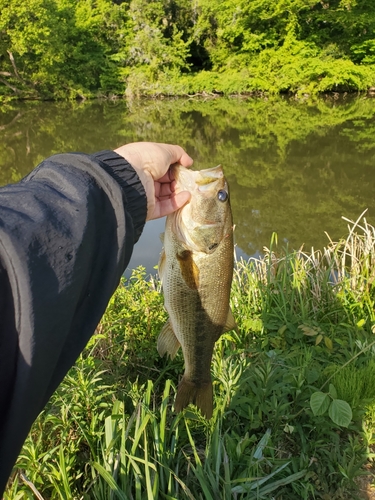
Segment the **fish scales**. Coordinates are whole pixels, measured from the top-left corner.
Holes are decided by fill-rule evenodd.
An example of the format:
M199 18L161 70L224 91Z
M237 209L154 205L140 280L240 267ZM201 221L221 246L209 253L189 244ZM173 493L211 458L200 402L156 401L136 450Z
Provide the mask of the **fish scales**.
M210 369L214 344L223 332L236 327L229 305L230 291L233 272L233 225L227 184L220 166L211 169L195 172L180 168L176 173L177 181L180 189L189 189L192 194L190 203L167 218L164 240L164 249L158 266L163 286L164 302L169 318L158 339L158 350L160 355L168 354L173 357L181 345L185 364L185 373L178 387L174 410L180 411L190 403L196 404L207 418L212 417L213 403L213 393Z

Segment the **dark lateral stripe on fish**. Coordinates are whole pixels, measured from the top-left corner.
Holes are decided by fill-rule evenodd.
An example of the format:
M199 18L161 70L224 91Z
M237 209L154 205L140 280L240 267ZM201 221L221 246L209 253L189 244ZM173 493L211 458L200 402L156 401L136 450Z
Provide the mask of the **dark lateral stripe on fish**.
M194 290L197 290L199 286L199 270L194 261L192 255L192 251L186 250L181 253L176 255L178 261L180 265L181 273L184 280L188 287Z

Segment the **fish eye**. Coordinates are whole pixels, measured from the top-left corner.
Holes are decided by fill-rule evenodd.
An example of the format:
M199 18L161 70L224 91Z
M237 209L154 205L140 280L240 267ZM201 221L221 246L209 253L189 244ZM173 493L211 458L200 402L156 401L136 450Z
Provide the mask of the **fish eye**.
M217 194L218 200L222 202L224 202L228 199L228 195L227 191L223 190L219 190Z

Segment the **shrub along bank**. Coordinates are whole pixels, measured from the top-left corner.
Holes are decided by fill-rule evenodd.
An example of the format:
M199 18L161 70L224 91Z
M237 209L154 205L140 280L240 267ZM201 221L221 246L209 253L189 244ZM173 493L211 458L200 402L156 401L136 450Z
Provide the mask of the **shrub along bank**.
M122 499L265 499L360 498L358 480L372 465L375 430L375 287L375 229L364 220L349 224L348 238L330 244L322 251L291 251L278 247L276 235L262 258L236 263L232 295L232 306L239 329L223 335L216 345L212 364L215 398L214 416L208 422L192 406L177 416L173 411L175 388L184 366L181 354L173 361L159 358L156 349L157 336L166 319L159 282L156 278L146 279L143 269L137 269L127 282L122 282L112 298L95 336L36 422L20 454L14 474L4 498L8 500L32 498L31 487L43 498Z

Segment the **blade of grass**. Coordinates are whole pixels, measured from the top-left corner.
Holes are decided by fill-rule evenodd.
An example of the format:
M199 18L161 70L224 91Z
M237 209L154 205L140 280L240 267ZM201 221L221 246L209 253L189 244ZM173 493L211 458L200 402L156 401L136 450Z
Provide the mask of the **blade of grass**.
M112 476L111 475L102 465L96 462L92 462L92 466L97 470L100 475L104 480L110 488L110 489L114 491L120 500L129 500L128 498L119 487Z

